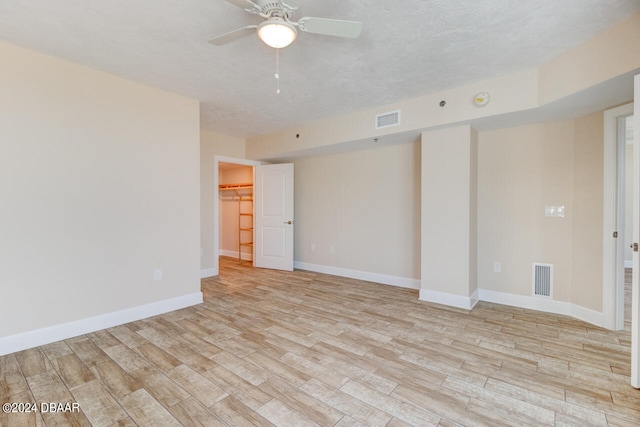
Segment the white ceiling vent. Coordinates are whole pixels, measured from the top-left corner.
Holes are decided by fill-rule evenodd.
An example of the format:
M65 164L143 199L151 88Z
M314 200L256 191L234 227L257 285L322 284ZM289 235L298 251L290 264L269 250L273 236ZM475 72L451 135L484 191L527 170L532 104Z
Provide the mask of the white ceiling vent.
M396 110L396 111L380 114L376 116L376 129L386 128L387 127L396 126L400 124L400 110Z
M552 297L553 273L553 265L549 264L533 263L533 296Z

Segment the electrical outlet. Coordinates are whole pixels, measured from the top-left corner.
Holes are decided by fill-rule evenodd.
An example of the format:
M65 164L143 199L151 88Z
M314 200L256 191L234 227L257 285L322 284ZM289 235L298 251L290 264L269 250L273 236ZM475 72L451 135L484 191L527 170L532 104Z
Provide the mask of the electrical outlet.
M316 245L315 243L311 243L310 248L311 251L314 252L316 251Z
M501 272L501 263L499 262L494 262L493 265L493 271L496 272Z
M329 249L329 253L332 254L334 253L334 246L330 246Z
M158 268L157 268L155 269L154 270L154 281L158 281L162 279L162 270Z

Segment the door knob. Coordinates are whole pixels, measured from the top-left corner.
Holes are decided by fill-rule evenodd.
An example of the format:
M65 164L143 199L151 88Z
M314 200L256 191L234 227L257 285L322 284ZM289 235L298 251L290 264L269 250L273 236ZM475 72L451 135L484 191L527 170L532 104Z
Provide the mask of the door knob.
M287 224L292 225L293 223L293 221L289 220L290 221L285 221L284 224Z

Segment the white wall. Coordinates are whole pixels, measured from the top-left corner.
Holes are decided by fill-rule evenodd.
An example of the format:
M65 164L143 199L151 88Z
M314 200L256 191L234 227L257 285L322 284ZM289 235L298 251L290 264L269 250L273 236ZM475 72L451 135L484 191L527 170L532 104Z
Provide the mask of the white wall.
M4 43L0 43L0 191L2 202L0 216L0 351L11 351L12 337L55 326L183 297L201 298L199 276L199 106L196 100L188 99ZM155 268L162 268L162 280L153 281ZM127 310L128 317L137 314Z
M395 284L418 287L420 275L420 148L418 142L388 146L376 146L372 143L371 148L347 153L307 158L295 160L295 261L304 264L301 268L331 267L323 271L341 272L335 269L348 269L343 274L350 275L358 271L372 273L372 280L383 281L387 279ZM315 244L315 252L310 246Z

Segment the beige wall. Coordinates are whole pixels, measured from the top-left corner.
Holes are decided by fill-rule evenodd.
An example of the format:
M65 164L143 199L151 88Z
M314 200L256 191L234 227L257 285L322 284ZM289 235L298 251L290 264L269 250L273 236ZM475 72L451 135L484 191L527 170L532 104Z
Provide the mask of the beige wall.
M604 113L598 113L574 120L575 135L574 146L574 200L573 223L573 272L572 303L598 311L602 311L602 303L603 289L602 283L603 271L603 185Z
M554 299L567 302L571 301L573 191L573 150L574 130L573 121L527 126L479 133L478 198L478 272L479 288L527 296L532 296L532 263L537 262L554 264ZM543 215L546 205L565 205L566 214L565 218L548 218ZM499 273L493 272L493 262L500 262L503 270Z
M200 136L200 178L201 220L200 227L201 261L200 266L201 270L206 270L214 268L214 239L218 238L214 224L214 177L217 172L214 163L215 156L223 156L235 158L244 159L245 155L245 140L243 139L220 134L202 129Z
M602 291L602 210L603 114L599 113L578 119L483 132L479 134L478 193L478 281L481 289L527 296L532 296L532 263L537 262L554 264L554 299L601 311ZM555 205L565 205L565 218L544 217L544 207ZM502 263L502 272L493 272L494 261Z
M295 261L413 279L420 279L420 151L418 142L400 145L382 146L341 154L295 160ZM311 250L311 244L315 244L315 251Z
M539 94L541 104L549 103L603 82L613 77L621 75L640 68L640 51L637 47L640 43L640 13L637 13L626 20L604 31L577 47L557 57L540 67Z
M441 159L419 165L420 147L416 144L406 144L295 160L296 180L296 261L307 263L420 279L435 273L438 267L464 275L459 281L466 288L453 290L451 279L434 278L434 291L469 296L476 290L474 280L477 271L477 288L530 297L532 293L532 262L554 264L554 300L602 311L602 186L603 114L599 113L577 119L482 132L478 134L477 153L470 149L463 152L468 158L462 171L452 170L454 164ZM420 259L420 200L427 184L419 184L421 168L446 170L454 177L464 177L464 192L457 190L451 178L430 180L443 191L442 198L464 195L461 200L468 200L464 222L477 230L476 241L472 232L458 237L468 243L468 253L455 249L442 260L443 248L437 245ZM543 209L550 205L565 205L565 218L546 218ZM466 131L467 148L473 147L471 129L467 126L434 131L427 134L448 134L461 129ZM438 150L450 150L450 159L458 159L455 144L445 143ZM477 195L470 181L477 154ZM450 219L462 213L455 209L448 209L446 217ZM502 272L493 273L493 264L501 262ZM458 227L442 238L452 241ZM425 200L426 209L438 209ZM423 235L422 242L428 246L429 238Z
M468 125L430 131L422 134L422 247L422 273L421 298L436 301L427 294L431 292L445 293L468 298L477 290L477 230L476 223L477 201L477 132ZM472 302L470 301L463 306L470 309Z
M2 197L0 218L0 338L201 292L198 266L199 224L199 102L0 42L0 62L2 66L0 85L0 191ZM153 281L155 268L162 268L163 280Z
M455 124L534 108L538 106L538 70L528 70L523 72L471 84L437 93L411 99L309 124L298 128L285 130L247 140L247 158L264 160L287 157L291 154L297 155L311 149L354 141L379 139L383 142L391 138L386 135L408 132L407 140L418 137L424 129L454 125ZM386 113L401 109L400 125L387 128L375 129L375 118L377 114ZM486 107L478 108L472 102L474 95L481 91L491 92L492 100ZM440 100L446 100L446 107L440 107Z

